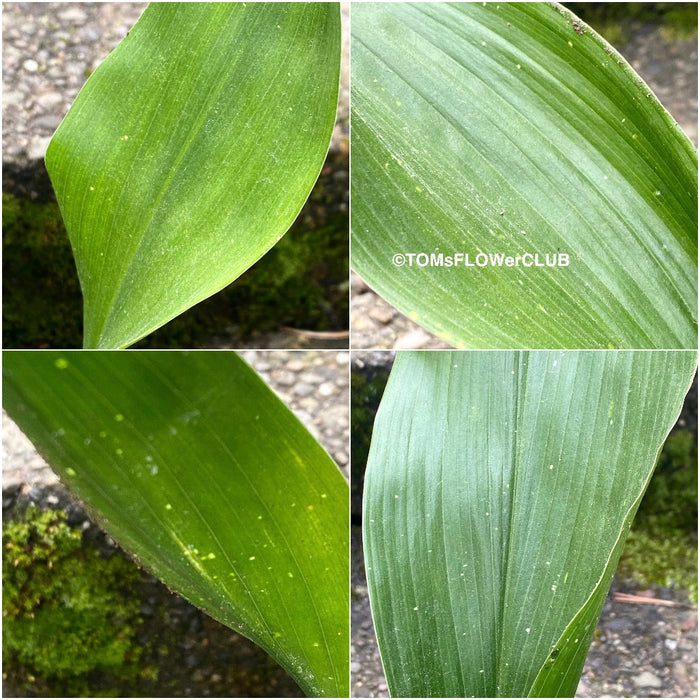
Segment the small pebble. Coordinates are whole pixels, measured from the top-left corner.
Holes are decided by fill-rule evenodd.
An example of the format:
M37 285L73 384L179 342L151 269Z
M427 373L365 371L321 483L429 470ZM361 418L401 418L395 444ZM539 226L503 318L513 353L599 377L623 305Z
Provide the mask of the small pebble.
M633 678L633 683L640 688L660 688L662 685L662 681L654 674L648 671L644 671Z
M315 390L315 386L311 385L304 382L298 382L294 387L294 394L299 397L305 397L311 395Z

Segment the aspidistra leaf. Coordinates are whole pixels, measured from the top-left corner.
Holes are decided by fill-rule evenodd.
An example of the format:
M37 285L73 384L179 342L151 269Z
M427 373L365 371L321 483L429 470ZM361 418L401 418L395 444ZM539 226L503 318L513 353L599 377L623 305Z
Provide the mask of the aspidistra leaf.
M73 249L84 299L84 347L125 347L232 282L277 242L290 226L308 196L319 173L330 142L337 102L340 55L340 15L337 3L155 3L150 5L125 39L88 80L48 146L46 162Z
M338 697L348 694L348 484L330 457L258 376L234 353L69 352L7 352L3 356L3 399L6 410L66 483L92 510L109 533L164 582L207 613L256 642L284 666L308 695Z
M615 49L563 7L547 3L359 3L352 8L352 264L369 285L405 314L458 348L696 348L697 339L697 152L673 119ZM430 262L430 257L462 255L451 268ZM393 264L395 254L423 255L400 266Z
M529 351L399 353L376 418L365 480L363 526L367 575L373 617L390 691L394 697L572 697L625 538L663 442L678 415L695 368L693 351Z

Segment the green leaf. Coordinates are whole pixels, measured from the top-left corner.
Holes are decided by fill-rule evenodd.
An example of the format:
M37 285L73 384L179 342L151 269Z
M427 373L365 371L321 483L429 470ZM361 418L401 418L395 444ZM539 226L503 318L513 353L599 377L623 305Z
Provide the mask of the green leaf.
M352 261L355 271L400 311L458 348L695 348L697 331L697 156L690 142L648 88L612 47L563 7L543 3L367 3L352 7ZM428 265L430 255L468 254L473 267ZM395 253L428 255L399 267L391 262ZM478 265L494 253L512 257L511 265ZM524 254L538 254L541 267L523 265ZM569 266L546 267L547 259L559 263L559 253L568 256Z
M235 353L151 353L147 352L61 353L45 351L3 353L4 404L8 412L71 489L93 509L108 532L164 582L207 613L259 644L286 668L308 695L337 697L348 694L348 485L329 456L256 374Z
M292 224L318 176L330 142L337 102L340 54L340 15L337 3L155 3L149 6L126 38L91 76L48 146L46 162L71 241L84 297L84 347L123 348L232 282L275 244Z
M399 353L376 418L365 480L363 527L367 575L374 622L391 693L395 697L475 697L573 696L588 648L624 540L664 439L677 417L694 371L695 353L682 351L524 352L469 352Z

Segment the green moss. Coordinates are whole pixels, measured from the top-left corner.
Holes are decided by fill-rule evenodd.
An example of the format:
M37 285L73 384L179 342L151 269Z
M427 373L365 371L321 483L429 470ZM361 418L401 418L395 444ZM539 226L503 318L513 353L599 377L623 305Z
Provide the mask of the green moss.
M623 47L629 39L632 31L641 24L651 23L659 25L663 36L668 42L697 38L698 19L696 3L639 3L635 2L613 3L602 2L586 3L566 2L565 6L590 25L609 42L619 48Z
M677 430L666 440L657 468L639 509L618 568L618 575L643 587L651 585L671 586L688 591L691 600L697 603L697 505L698 501L697 460L697 441L690 430Z
M52 347L73 348L82 346L82 303L79 284L70 246L56 202L39 203L27 200L20 200L3 192L3 346L7 348L18 347Z
M618 570L618 575L627 580L633 581L636 586L644 588L654 585L674 588L686 591L690 600L697 605L698 599L697 560L697 538L676 533L667 537L659 532L650 532L643 530L633 530L628 538Z
M142 649L136 642L136 634L141 624L138 599L133 596L133 587L140 578L137 568L118 554L104 559L94 547L84 546L80 532L69 527L60 511L42 512L30 507L21 519L3 523L3 664L12 686L25 694L39 694L55 696L116 695L124 683L139 676ZM100 680L94 683L96 673Z

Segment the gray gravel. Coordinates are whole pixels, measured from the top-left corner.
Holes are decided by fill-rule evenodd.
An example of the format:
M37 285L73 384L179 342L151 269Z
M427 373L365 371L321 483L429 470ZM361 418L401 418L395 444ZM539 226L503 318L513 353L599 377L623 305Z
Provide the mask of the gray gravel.
M657 26L647 25L637 29L621 52L647 83L697 147L698 59L698 39L683 41L666 42L661 31ZM400 313L381 297L369 288L360 277L353 273L351 284L351 326L352 330L351 347L355 349L373 348L418 349L446 348L451 347Z
M126 34L148 3L9 3L3 5L3 161L23 164L43 158L51 136L87 78Z

